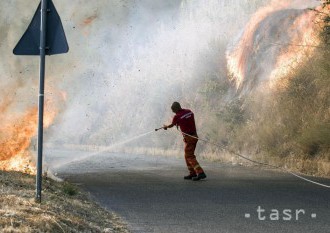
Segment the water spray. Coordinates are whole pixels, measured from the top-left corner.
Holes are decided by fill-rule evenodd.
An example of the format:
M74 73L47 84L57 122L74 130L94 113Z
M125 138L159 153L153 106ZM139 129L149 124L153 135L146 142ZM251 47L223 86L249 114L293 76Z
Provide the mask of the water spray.
M281 170L290 174L300 179L316 185L318 185L326 188L330 188L330 185L328 185L318 182L309 179L295 173L284 168L266 163L261 162L253 160L242 155L232 150L229 150L222 145L216 143L212 143L211 141L185 133L178 129L178 131L182 133L182 134L190 137L195 138L204 142L228 151L234 154L243 159L259 165L266 166ZM78 159L67 161L56 165L51 168L56 168L69 164L73 162L80 161L105 152L117 146L126 144L127 143L132 141L150 134L154 132L153 130L148 132L140 134L123 141L115 143L99 151L82 157ZM157 131L163 129L165 129L165 126L161 127L154 130Z
M107 152L116 147L121 146L127 143L135 140L155 132L152 130L132 137L128 139L121 141L115 143L106 147L101 150L76 159L68 160L70 161L65 161L56 165L51 168L54 169L55 169L69 164L75 162L84 160L100 154L106 152Z

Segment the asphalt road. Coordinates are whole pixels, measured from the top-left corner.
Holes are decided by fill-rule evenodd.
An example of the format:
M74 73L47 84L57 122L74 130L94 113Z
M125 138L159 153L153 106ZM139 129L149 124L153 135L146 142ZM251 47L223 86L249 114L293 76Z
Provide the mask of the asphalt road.
M330 232L330 189L319 187L283 173L271 170L260 169L259 167L246 167L200 161L208 176L207 180L195 182L184 180L183 176L187 174L183 159L155 156L102 153L89 158L64 165L56 169L59 176L79 184L86 190L90 192L97 202L108 209L116 212L128 222L132 232L235 232L265 232L269 233L296 232ZM52 158L58 157L65 158L74 154L79 154L83 157L87 152L60 151L49 151ZM314 178L315 180L330 184L330 180Z

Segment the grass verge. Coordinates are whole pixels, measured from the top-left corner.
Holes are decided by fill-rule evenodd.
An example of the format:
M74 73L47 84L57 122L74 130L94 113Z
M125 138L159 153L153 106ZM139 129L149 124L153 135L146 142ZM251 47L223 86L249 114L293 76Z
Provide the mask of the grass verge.
M0 226L1 232L95 232L129 232L124 222L115 214L107 211L91 201L87 194L81 191L74 185L64 182L58 182L45 178L43 180L43 199L41 204L34 202L35 188L35 180L34 176L29 175L18 172L10 172L0 171Z

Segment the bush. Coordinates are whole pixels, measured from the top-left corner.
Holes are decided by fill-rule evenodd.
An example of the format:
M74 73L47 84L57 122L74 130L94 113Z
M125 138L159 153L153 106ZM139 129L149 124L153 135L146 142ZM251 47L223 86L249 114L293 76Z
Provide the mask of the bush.
M78 193L78 189L73 185L71 183L65 182L63 186L63 191L62 189L63 193L65 193L67 195L72 196L76 195Z
M320 124L306 129L298 140L299 143L301 147L305 154L307 154L311 156L315 156L316 154L322 150L328 150L330 145L330 124Z

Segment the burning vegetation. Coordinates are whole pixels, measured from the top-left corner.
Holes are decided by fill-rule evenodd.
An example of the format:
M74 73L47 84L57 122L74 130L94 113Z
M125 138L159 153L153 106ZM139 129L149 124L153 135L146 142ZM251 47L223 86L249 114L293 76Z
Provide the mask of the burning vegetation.
M52 141L60 143L93 144L103 146L108 145L146 128L163 121L162 116L168 112L165 107L171 96L182 99L182 103L195 110L201 133L215 142L221 142L232 149L257 154L269 154L279 158L314 158L322 161L329 157L328 131L321 130L329 128L329 79L329 45L323 39L329 36L329 2L315 9L303 9L291 6L292 1L259 1L258 6L242 0L243 7L231 12L231 5L240 6L229 1L211 1L204 3L184 1L181 5L176 3L160 14L149 13L148 3L130 12L126 7L120 8L120 1L107 2L107 6L91 14L89 2L84 1L81 15L69 12L76 12L75 5L67 12L69 16L66 20L72 24L73 49L78 52L57 63L64 67L62 86L70 92L60 92L47 106L53 108L46 110L45 127L49 126L62 108L61 104L68 99L70 106L65 112L66 121L59 123ZM31 142L36 135L37 111L34 104L17 104L19 108L11 108L14 102L20 102L26 95L10 99L12 95L2 91L0 138L0 170L16 170L34 173L34 162L30 152ZM166 140L151 138L139 142L141 146L175 149L178 145ZM24 67L20 60L8 67L0 67L9 77L14 70L24 70L19 78L26 75L32 63ZM16 79L13 92L27 92L37 84L30 80L26 86ZM249 21L237 40L226 47L257 7L259 9ZM228 26L223 23L237 18L240 23ZM83 37L75 29L87 34L92 28L93 32L89 38ZM179 13L166 18L174 8ZM207 154L211 149L205 146L201 148ZM9 42L14 36L7 32ZM195 39L203 33L204 40ZM328 174L325 167L321 173ZM240 10L246 12L238 16ZM209 112L207 119L202 117ZM149 22L154 24L144 27ZM146 112L151 112L145 119ZM114 9L110 15L109 8ZM155 15L160 18L152 20Z
M11 112L11 114L4 114L2 117L2 123L0 126L1 135L0 136L0 170L11 171L19 171L31 174L35 174L36 172L34 159L32 155L33 153L30 149L32 139L36 136L37 130L37 115L38 111L37 107L32 107L24 113L17 113ZM60 101L56 103L52 100L46 101L46 107L44 119L44 127L47 128L52 124L58 111L57 105L61 102L60 97L61 99L62 93L56 101ZM8 103L3 102L1 109L5 112L9 108Z
M329 2L315 9L294 11L290 10L273 12L258 23L258 27L249 28L250 22L235 50L228 53L228 65L234 81L238 89L236 98L226 102L226 95L217 94L223 89L227 89L230 84L219 80L206 83L208 92L204 94L205 98L218 95L211 100L216 103L227 102L220 108L205 108L199 113L210 112L211 118L204 124L205 132L210 132L210 136L217 142L221 142L226 146L260 160L282 166L305 173L330 177L330 171L330 88L330 51L329 34L330 13ZM258 40L268 33L267 28L271 31L275 30L276 41L268 40L264 43ZM287 35L284 41L278 40L281 36L279 29ZM214 130L214 123L218 125L219 131ZM270 62L271 68L265 66ZM286 15L287 19L280 17ZM212 155L212 150L207 151ZM283 25L287 26L285 31ZM244 43L248 44L245 48Z
M31 138L36 135L37 119L37 108L33 108L29 110L23 116L14 118L14 119L6 124L0 125L2 133L0 139L0 170L10 170L21 171L29 173L34 173L35 171L34 166L31 160L32 159L28 151L31 142Z
M275 1L269 6L261 8L251 19L246 26L244 31L238 42L229 49L227 53L227 61L229 73L237 88L242 90L249 91L254 88L256 88L261 84L265 85L274 84L283 77L287 76L290 72L306 61L320 44L319 35L321 28L315 22L318 16L317 12L306 9L290 9L288 1Z

